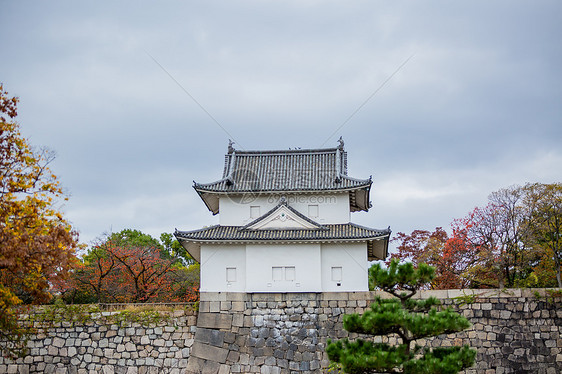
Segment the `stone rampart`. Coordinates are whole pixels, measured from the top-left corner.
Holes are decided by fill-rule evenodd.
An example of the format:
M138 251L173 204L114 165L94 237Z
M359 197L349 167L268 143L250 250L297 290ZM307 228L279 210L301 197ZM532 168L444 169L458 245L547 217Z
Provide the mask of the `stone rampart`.
M329 363L325 350L327 339L356 338L342 329L342 316L348 313L363 313L377 295L385 298L385 293L371 292L351 292L347 293L279 293L274 294L214 293L202 293L198 317L185 310L175 310L167 319L151 323L114 321L96 317L83 322L59 322L33 337L29 344L30 356L14 361L0 358L0 373L140 373L221 373L299 374L328 372ZM562 299L548 290L475 290L421 291L417 297L436 296L468 318L472 324L470 330L422 341L422 345L443 346L468 344L478 350L476 365L465 374L490 374L527 373L554 374L562 372Z
M22 373L74 374L99 373L110 374L183 373L187 363L196 328L196 313L182 306L173 311L153 312L126 312L106 311L83 314L79 317L67 314L62 321L57 320L60 315L49 313L46 319L40 310L35 310L30 316L35 317L42 316L41 322L33 322L38 332L28 341L29 355L14 361L0 357L0 373Z
M325 349L327 339L354 338L357 334L349 334L342 328L342 316L349 313L362 313L377 296L386 297L386 293L370 292L353 292L349 293L302 293L272 294L208 293L201 296L198 327L186 373L250 373L273 374L319 373L326 372L329 364ZM553 297L545 290L517 290L474 290L422 291L417 296L423 298L433 295L444 300L444 305L451 306L467 317L473 325L470 329L463 332L420 341L421 345L444 346L468 344L478 350L476 365L465 372L469 374L532 373L554 374L562 372L562 340L560 333L562 326L562 299Z

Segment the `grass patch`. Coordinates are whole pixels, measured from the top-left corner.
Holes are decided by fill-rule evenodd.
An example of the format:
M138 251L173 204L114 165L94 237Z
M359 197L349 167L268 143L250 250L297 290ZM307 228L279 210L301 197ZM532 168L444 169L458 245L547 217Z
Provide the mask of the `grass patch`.
M193 315L197 307L196 303L174 304L78 304L67 305L58 299L54 304L40 306L20 315L20 321L26 326L42 330L54 327L71 327L95 324L116 324L120 326L127 326L135 323L143 326L156 325L163 323L169 323L177 311L181 311L185 315Z

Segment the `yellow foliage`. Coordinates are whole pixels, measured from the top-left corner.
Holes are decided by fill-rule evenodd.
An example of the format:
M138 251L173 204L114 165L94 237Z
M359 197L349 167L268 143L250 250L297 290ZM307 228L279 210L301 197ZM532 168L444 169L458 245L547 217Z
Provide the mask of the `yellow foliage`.
M17 114L17 98L10 98L0 85L0 320L0 336L6 338L14 330L14 315L9 309L23 302L45 303L50 297L48 291L49 285L65 275L69 267L74 261L74 252L77 246L77 234L58 210L56 204L64 198L62 188L56 177L47 166L54 158L53 153L46 150L35 151L20 133L18 124L14 120Z

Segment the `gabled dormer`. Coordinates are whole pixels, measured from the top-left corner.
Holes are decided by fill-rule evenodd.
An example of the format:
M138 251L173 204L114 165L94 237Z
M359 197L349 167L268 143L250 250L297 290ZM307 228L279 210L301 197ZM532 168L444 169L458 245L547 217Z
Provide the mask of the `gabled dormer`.
M241 230L268 230L275 229L288 230L293 229L310 230L314 229L323 230L328 230L327 228L312 220L288 205L286 198L281 198L280 203L264 215L256 219L245 226L242 227Z

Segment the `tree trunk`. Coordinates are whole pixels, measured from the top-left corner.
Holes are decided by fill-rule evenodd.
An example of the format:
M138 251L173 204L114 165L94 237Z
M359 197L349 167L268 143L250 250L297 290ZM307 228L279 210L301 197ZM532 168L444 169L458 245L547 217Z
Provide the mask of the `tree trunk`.
M558 288L562 288L562 278L560 275L560 258L556 252L556 248L554 248L554 266L556 266L556 280L558 283Z

